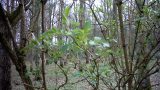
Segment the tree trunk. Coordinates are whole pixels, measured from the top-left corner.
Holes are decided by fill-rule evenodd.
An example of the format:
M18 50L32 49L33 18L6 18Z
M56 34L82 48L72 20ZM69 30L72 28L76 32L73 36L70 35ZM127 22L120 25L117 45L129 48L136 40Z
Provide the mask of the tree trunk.
M0 90L11 90L11 64L9 56L7 52L4 48L2 44L0 42ZM7 37L8 33L7 28L8 30L8 28L2 15L2 14L0 14L0 35L3 34L7 35L6 36L5 38L7 38L7 41L10 41L9 37ZM2 12L0 8L0 13L3 13Z
M46 62L45 57L45 52L42 48L41 56L42 64L42 74L43 84L42 88L43 86L44 90L47 90L46 82L45 73L45 60ZM45 7L45 3L48 1L46 0L41 0L42 10L42 33L46 32L45 31L45 23L44 25L45 13L44 11ZM42 39L42 45L44 45L44 41Z
M121 0L117 1L118 14L119 18L120 30L121 42L121 46L123 49L124 58L125 68L128 75L129 75L131 70L130 69L128 57L127 48L125 38L124 28L123 19L123 15L122 11L123 13L122 9L123 11L122 4L122 0ZM127 84L128 82L128 90L131 90L132 88L132 79L128 79Z
M10 59L7 53L4 49L1 43L0 44L0 90L11 90L11 64ZM4 26L4 27L0 27L0 31L2 31L2 29L4 29L5 25L2 25L1 22L1 18L0 21L0 26Z
M13 41L13 34L12 36L10 29L11 31L11 26L9 22L7 17L5 15L4 10L0 2L0 27L1 25L0 30L0 52L1 50L0 57L0 73L2 73L0 77L1 77L0 80L0 90L11 90L11 82L10 84L11 78L10 74L11 68L10 58L9 60L10 57L11 59L15 65L18 72L23 82L24 86L26 90L34 90L33 85L32 87L32 82L30 78L27 74L27 71L26 66L24 62L24 56L20 55L22 54L17 52L19 52L17 49L17 47L15 43L16 42L12 42L14 47L13 49L10 44L12 38Z
M60 0L59 14L60 15L59 18L58 28L61 30L63 29L62 19L64 7L64 0ZM60 66L63 67L64 65L64 61L62 57L58 58L60 59ZM58 36L58 41L62 41L63 39L63 37L62 36Z

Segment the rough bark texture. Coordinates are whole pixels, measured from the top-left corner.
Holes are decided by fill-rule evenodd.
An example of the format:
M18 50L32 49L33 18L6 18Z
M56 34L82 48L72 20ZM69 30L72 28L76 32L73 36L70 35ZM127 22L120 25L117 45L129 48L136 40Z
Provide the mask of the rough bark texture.
M4 48L2 44L0 42L0 90L11 90L11 74L10 76L11 70L11 65L9 56L7 52ZM8 31L7 30L8 28L6 24L2 14L1 15L2 12L0 8L0 35L5 34L6 34L5 39L6 37L8 41L10 41L8 36L7 38L7 36Z
M10 59L8 58L12 58L11 59L15 65L18 72L24 84L26 90L34 90L33 85L32 87L32 82L30 78L27 74L27 71L26 66L24 60L24 56L22 56L17 47L15 43L15 42L12 41L14 47L13 49L11 44L10 46L11 39L11 37L13 41L13 35L11 33L11 26L4 12L4 10L0 2L0 14L1 12L0 17L0 43L1 43L0 45L2 53L1 52L1 57L2 59L0 60L2 63L0 63L1 64L1 68L0 72L2 73L1 78L2 81L0 81L1 85L1 89L0 90L11 90L11 82L10 84L11 78L10 76L11 72L10 74L11 66Z
M0 90L11 90L11 74L10 76L11 70L11 66L10 59L7 53L4 49L2 45L0 43ZM0 29L1 31L1 27Z
M150 77L151 81L151 85L153 86L152 89L155 90L160 90L160 71L158 72L155 74L154 74Z

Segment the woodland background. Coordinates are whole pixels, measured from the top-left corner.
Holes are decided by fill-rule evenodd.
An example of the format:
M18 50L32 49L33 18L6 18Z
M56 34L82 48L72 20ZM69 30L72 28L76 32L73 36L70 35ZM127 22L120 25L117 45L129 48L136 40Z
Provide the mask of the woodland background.
M0 90L160 90L160 60L160 7L160 0L0 0Z

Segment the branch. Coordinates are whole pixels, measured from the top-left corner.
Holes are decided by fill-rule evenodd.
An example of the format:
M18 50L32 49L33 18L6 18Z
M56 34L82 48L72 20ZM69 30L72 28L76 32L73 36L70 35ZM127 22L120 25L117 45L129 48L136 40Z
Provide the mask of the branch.
M88 76L86 77L85 77L82 79L72 83L69 83L73 85L86 80L89 76Z
M55 63L60 69L64 75L65 77L65 82L59 86L56 90L58 90L66 85L68 81L68 76L64 69L59 65L56 63Z
M10 22L12 26L15 26L21 18L22 16L21 8L22 10L23 8L22 9L23 5L24 4L19 4L19 5L16 9L15 11L11 12L11 14L10 14L7 12L6 11L7 17L8 17ZM25 5L25 11L27 11L32 3L32 0L29 1L31 2L27 2L29 3Z

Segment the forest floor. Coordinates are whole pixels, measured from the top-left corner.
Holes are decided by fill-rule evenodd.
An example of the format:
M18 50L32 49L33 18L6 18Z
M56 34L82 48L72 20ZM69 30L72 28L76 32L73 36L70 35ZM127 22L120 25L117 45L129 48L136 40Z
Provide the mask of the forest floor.
M63 83L64 83L65 79L65 76L62 74L60 69L56 66L54 65L56 64L49 64L51 65L47 65L46 68L46 76L47 86L48 90L55 90L56 85L57 87ZM87 83L88 82L84 80L84 78L79 77L77 78L74 73L77 71L76 69L72 68L71 67L68 73L67 72L68 78L68 83L62 88L59 90L92 90L92 87ZM12 71L11 75L12 79L12 90L25 90L22 83L17 71L16 72L15 67L16 66L12 65ZM34 77L35 76L31 75L32 77L33 82L34 80L34 86L40 86L41 82L35 82ZM106 90L106 88L102 89L100 90ZM65 70L67 70L66 68Z
M93 90L93 89L84 78L79 76L77 72L78 70L73 68L74 65L68 65L64 67L65 69L63 70L68 71L67 76L68 74L68 83L62 88L59 90ZM61 70L54 64L48 64L50 65L46 65L46 76L47 86L48 90L55 90L55 87L57 87L62 84L63 84L65 80L65 76L63 75ZM11 75L12 79L12 90L25 90L22 83L17 71L16 72L15 67L16 66L12 65L12 71ZM156 81L160 79L156 77L160 77L160 74L155 74L153 75L152 75L150 79L151 79L151 83L154 85L158 83L152 81ZM42 82L39 82L35 81L35 79L33 75L31 75L32 79L34 82L34 86L38 87L39 86L40 86ZM100 87L100 90L108 90L105 85L101 83L99 87ZM155 87L151 89L154 90L160 90L160 87L155 86Z

